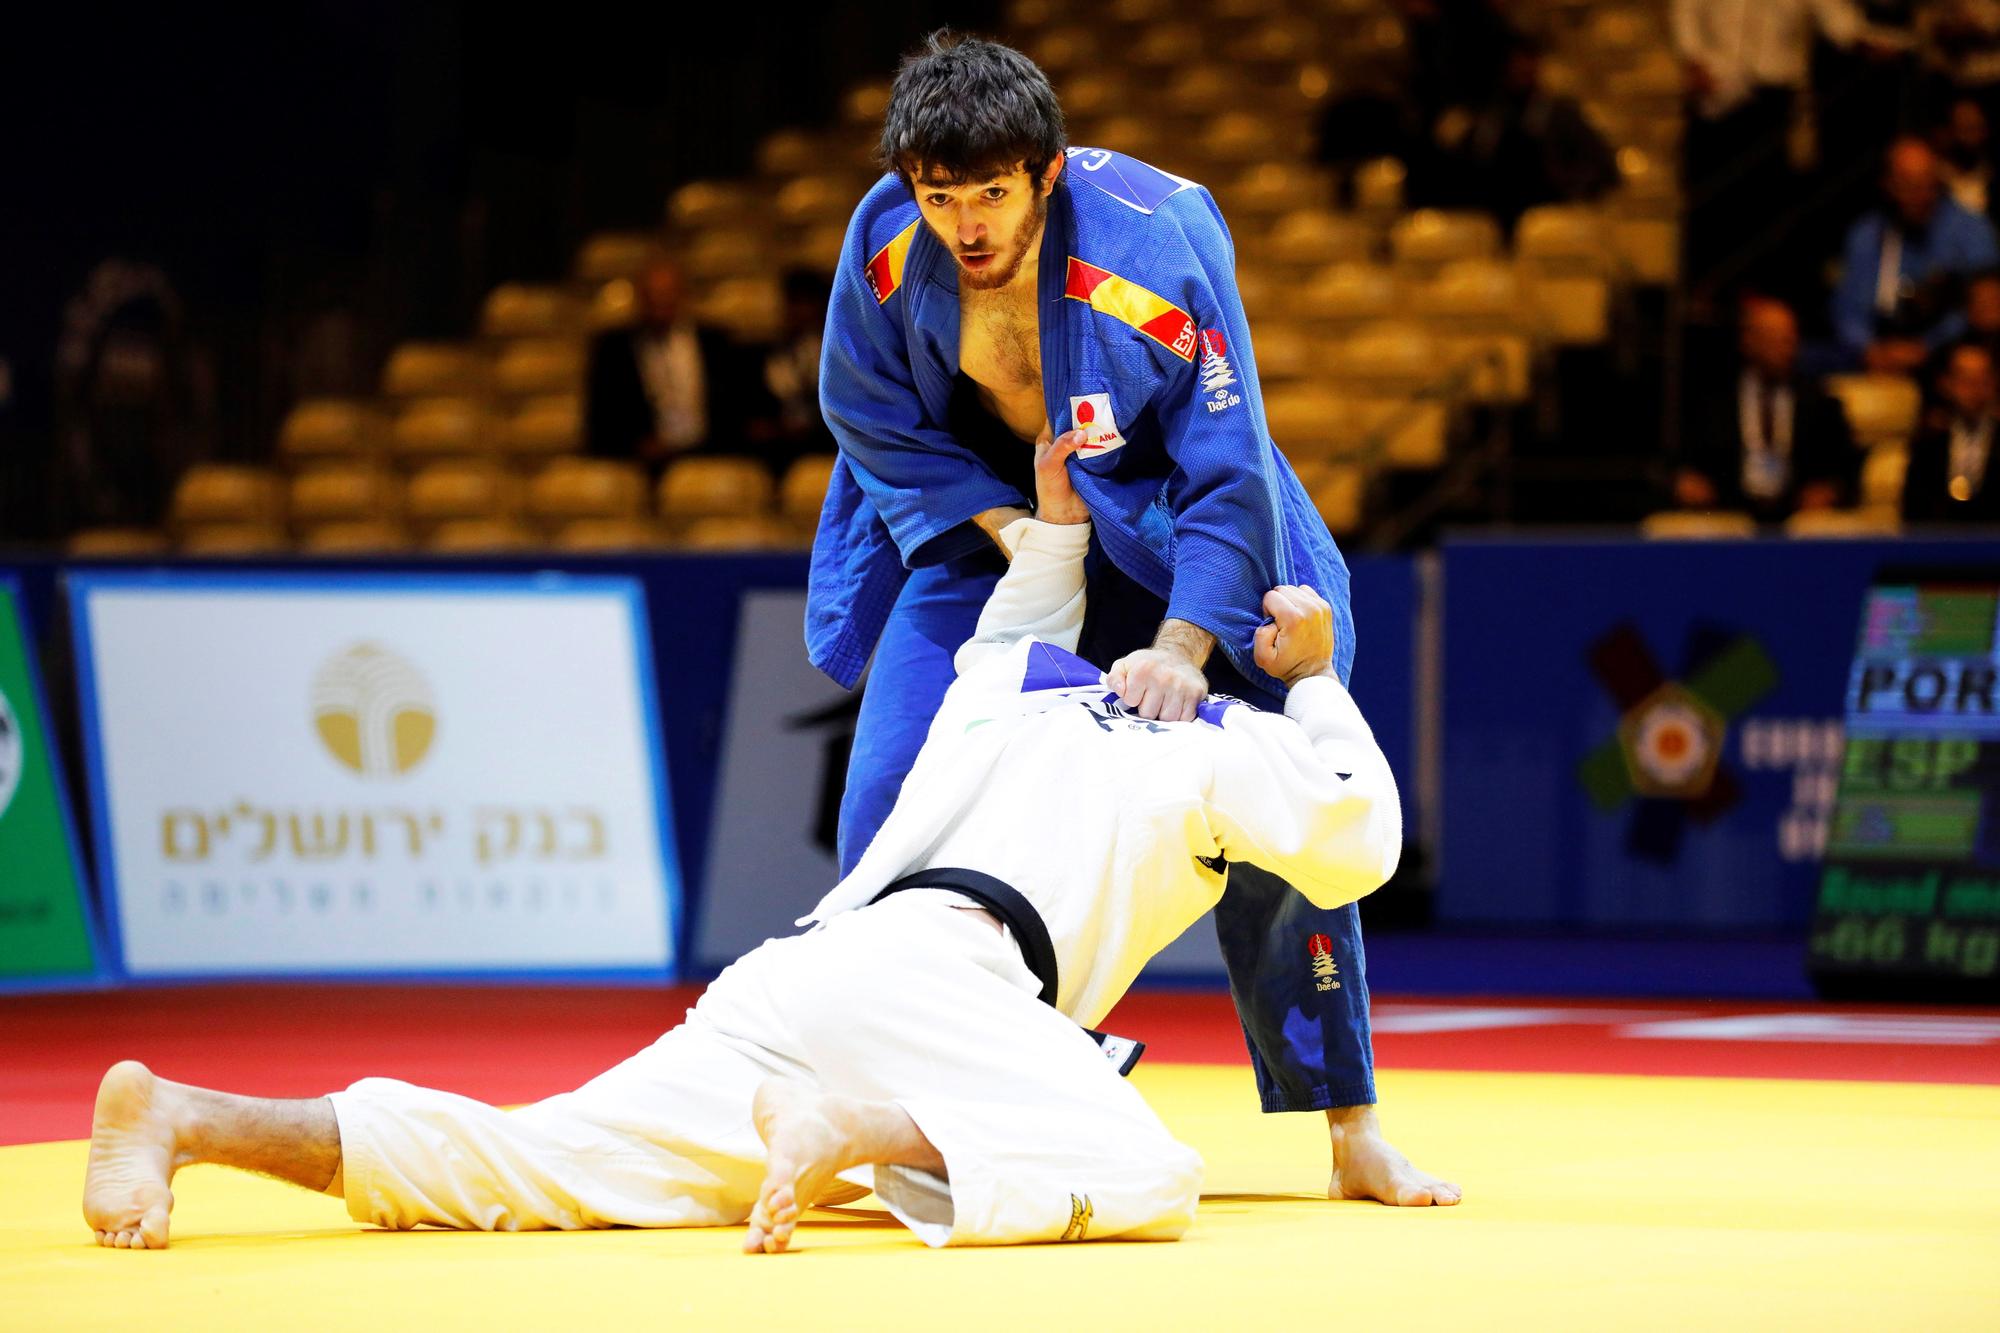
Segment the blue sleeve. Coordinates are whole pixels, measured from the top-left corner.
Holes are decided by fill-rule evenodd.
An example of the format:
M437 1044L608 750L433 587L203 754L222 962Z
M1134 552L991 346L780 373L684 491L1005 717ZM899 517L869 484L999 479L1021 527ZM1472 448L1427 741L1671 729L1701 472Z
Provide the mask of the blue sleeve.
M869 279L869 261L909 223L900 212L880 206L878 185L850 223L832 289L822 351L820 393L822 411L853 476L886 525L906 565L933 564L988 542L983 533L962 526L987 509L1020 503L1021 496L930 419L917 390L902 307L911 297L900 285L879 303Z
M1852 353L1859 354L1874 340L1874 295L1881 255L1879 248L1880 226L1864 217L1850 228L1843 247L1843 269L1840 281L1831 299L1831 318L1838 341Z
M1292 576L1281 562L1283 520L1276 469L1250 350L1250 334L1234 279L1234 249L1219 213L1206 191L1188 191L1174 201L1180 229L1174 257L1188 276L1178 295L1200 329L1194 359L1185 363L1163 350L1168 372L1153 401L1165 448L1176 467L1168 492L1175 519L1175 565L1167 616L1194 623L1214 634L1235 665L1254 679L1262 676L1252 661L1253 635L1263 619L1263 593ZM1221 333L1231 384L1205 389L1204 356L1210 333Z

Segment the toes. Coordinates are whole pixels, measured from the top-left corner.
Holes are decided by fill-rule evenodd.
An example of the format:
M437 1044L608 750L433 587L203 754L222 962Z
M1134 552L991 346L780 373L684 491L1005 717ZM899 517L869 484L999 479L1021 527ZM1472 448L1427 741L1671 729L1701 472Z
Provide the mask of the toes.
M1450 1206L1458 1204L1462 1198L1462 1189L1454 1183L1439 1181L1434 1188L1434 1202L1440 1206Z
M111 1242L110 1234L102 1230L94 1230L93 1233L95 1239L95 1243L100 1246L109 1246Z
M169 1215L165 1207L156 1207L147 1211L141 1222L140 1235L146 1247L153 1249L161 1249L166 1247L169 1233Z
M1430 1206L1433 1201L1433 1193L1428 1185L1405 1185L1397 1189L1395 1201L1398 1206L1407 1207L1419 1207Z

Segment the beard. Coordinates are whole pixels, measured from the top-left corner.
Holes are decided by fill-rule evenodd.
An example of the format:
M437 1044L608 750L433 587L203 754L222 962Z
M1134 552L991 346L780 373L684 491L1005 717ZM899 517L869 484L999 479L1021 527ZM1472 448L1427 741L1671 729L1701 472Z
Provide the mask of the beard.
M1008 286L1018 275L1027 257L1038 244L1045 224L1049 198L1037 190L1032 208L1016 239L1012 256L1002 267L997 257L993 266L982 272L969 271L961 262L958 266L961 287L977 290L996 290ZM994 253L985 250L968 252L954 250L955 257L967 254Z

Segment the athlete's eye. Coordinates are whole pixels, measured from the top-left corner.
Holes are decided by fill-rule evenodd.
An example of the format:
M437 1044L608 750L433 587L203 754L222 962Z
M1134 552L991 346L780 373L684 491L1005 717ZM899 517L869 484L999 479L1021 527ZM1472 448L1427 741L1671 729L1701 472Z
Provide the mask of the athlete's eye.
M926 202L930 207L945 207L950 201L948 196L940 194L933 194L927 197Z
M1007 192L1004 187L993 186L986 189L983 193L985 198L990 202L997 202L1005 197Z

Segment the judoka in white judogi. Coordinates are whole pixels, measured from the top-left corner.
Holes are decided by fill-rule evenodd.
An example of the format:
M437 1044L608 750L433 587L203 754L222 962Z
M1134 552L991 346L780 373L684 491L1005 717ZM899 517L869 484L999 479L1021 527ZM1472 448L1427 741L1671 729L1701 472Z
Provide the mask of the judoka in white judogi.
M1192 723L1147 722L1120 709L1092 668L1072 654L1081 625L1089 526L1021 519L1002 533L1012 556L894 811L858 866L804 920L806 933L765 943L717 977L679 1028L580 1089L513 1112L391 1080L367 1079L334 1096L348 1209L358 1221L497 1229L741 1224L756 1201L767 1155L749 1114L754 1091L774 1075L805 1081L831 1093L900 1105L940 1153L945 1173L878 1165L871 1181L883 1203L929 1245L1180 1236L1196 1211L1202 1165L1122 1079L1084 1030L1105 1016L1147 961L1218 901L1230 860L1270 868L1321 906L1341 906L1380 886L1394 870L1403 835L1394 778L1353 700L1330 672L1297 683L1281 716L1212 698ZM1053 1005L1015 939L950 889L914 888L874 901L891 883L933 867L968 867L1011 885L1045 924L1057 971Z

